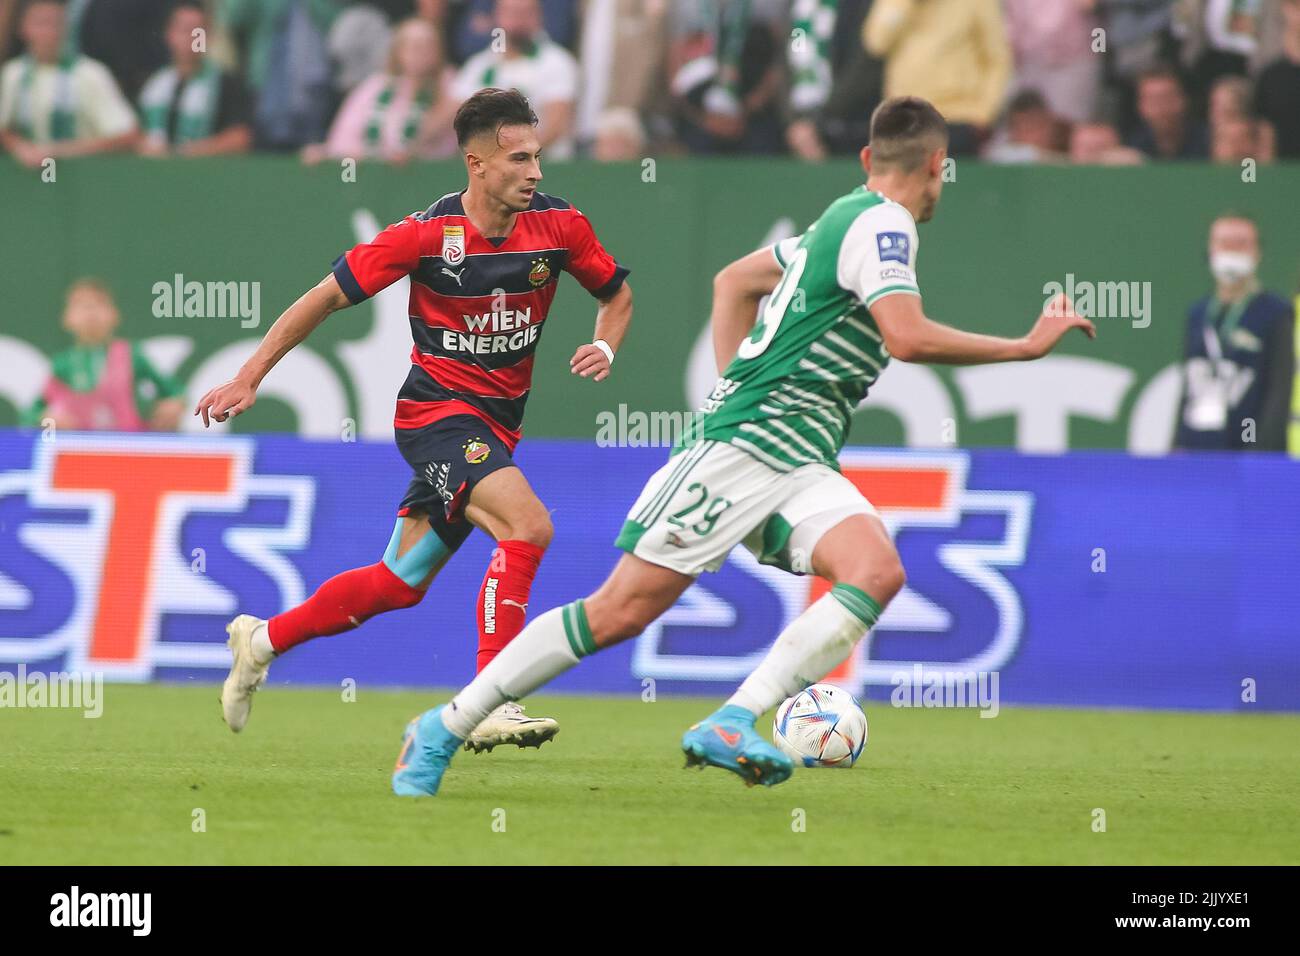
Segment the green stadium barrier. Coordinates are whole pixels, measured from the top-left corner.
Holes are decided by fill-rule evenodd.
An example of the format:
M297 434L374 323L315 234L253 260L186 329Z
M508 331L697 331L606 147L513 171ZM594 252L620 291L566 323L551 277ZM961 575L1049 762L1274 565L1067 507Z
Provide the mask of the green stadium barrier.
M1224 208L1256 215L1266 243L1262 279L1280 292L1295 288L1300 249L1293 218L1300 201L1300 166L1262 166L1253 182L1234 166L1185 165L1118 169L992 167L962 162L946 187L936 220L920 228L919 276L928 315L967 329L1012 336L1025 333L1052 283L1091 294L1117 316L1098 316L1098 341L1073 336L1054 358L1039 363L949 370L895 363L854 421L851 444L1010 445L1037 452L1072 447L1159 451L1170 439L1185 308L1210 287L1204 252L1207 223ZM60 162L51 176L0 160L0 425L12 424L43 383L46 357L68 345L59 323L64 288L76 277L95 274L113 285L123 314L123 335L145 341L151 354L186 383L192 399L234 370L283 308L322 276L341 251L465 182L456 162L394 168L362 164L351 178L333 163L306 169L292 159L267 157L163 162L122 157ZM862 181L855 162L807 166L792 161L683 159L607 165L579 162L546 164L543 189L567 198L589 216L606 246L630 268L636 306L633 329L610 380L598 385L569 376L567 358L591 333L595 305L571 278L564 278L541 346L525 434L596 439L601 422L691 409L715 376L705 328L714 271L768 240L804 228L835 197ZM390 434L392 404L410 352L403 293L398 290L330 318L302 350L267 380L257 407L234 423L235 431L292 431L322 437ZM215 301L202 318L167 315L176 282L231 283L260 309L258 324Z

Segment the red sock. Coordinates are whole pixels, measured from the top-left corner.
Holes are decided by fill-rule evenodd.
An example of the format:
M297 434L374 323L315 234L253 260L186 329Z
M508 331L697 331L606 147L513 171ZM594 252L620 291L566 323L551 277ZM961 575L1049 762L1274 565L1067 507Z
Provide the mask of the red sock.
M384 611L412 606L420 601L424 592L407 584L382 562L373 565L344 572L324 582L310 598L299 606L271 618L268 623L268 637L273 648L279 654L314 637L336 634L356 627L369 618Z
M499 541L481 589L478 604L479 641L476 670L480 671L523 629L531 585L544 551L541 547L519 540Z

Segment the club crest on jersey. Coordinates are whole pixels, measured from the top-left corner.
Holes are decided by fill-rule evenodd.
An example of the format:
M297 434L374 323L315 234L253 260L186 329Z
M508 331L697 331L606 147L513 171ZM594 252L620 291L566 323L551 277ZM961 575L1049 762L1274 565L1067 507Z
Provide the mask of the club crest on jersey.
M878 253L880 262L895 261L905 265L909 263L910 257L910 242L907 234L898 232L886 232L877 234Z
M463 444L464 457L468 464L480 464L488 458L490 453L490 446L484 443L480 438L473 438Z
M465 232L463 226L444 226L443 233L443 242L441 256L446 263L453 266L462 262L465 257Z
M530 284L534 287L541 287L548 281L551 275L551 271L548 260L543 257L532 261L531 268L528 277Z

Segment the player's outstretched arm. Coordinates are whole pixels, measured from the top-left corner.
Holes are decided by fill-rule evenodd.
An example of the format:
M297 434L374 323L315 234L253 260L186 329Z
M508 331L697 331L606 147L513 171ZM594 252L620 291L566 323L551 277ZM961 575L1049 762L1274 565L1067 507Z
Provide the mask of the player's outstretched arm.
M302 341L331 313L349 305L350 301L342 290L333 274L329 274L288 308L270 328L255 352L244 364L233 379L210 390L198 402L193 414L202 416L205 428L212 420L222 422L247 410L256 401L256 391L263 379L285 354Z
M758 304L763 296L770 294L780 281L783 272L770 247L765 247L732 262L716 274L713 285L713 305L710 320L719 374L723 371L735 356L741 343L751 332L756 321Z
M1027 335L1014 339L966 332L929 319L923 314L920 297L908 294L892 294L879 299L870 306L871 314L884 338L885 345L891 355L903 361L960 365L1031 360L1047 355L1070 329L1079 328L1090 338L1096 338L1095 326L1091 321L1076 314L1071 301L1063 295L1054 297L1044 309Z
M626 334L632 318L632 295L628 282L623 282L609 298L600 300L596 321L593 342L604 342L613 354L617 352ZM571 372L585 378L590 377L598 383L610 375L612 360L598 345L589 344L578 347L570 361Z

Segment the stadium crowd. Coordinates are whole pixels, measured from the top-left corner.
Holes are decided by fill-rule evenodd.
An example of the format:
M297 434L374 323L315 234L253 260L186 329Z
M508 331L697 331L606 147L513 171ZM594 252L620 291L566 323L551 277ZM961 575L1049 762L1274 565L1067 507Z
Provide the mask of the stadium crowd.
M676 154L792 154L807 160L855 154L866 141L869 117L882 97L916 93L934 102L950 121L950 153L1004 163L1129 164L1164 160L1265 161L1300 158L1300 0L367 0L0 0L0 145L24 166L40 166L47 158L130 151L153 157L262 152L297 154L305 164L346 158L396 162L452 156L458 150L451 122L460 103L483 87L517 87L532 100L547 159L584 155L607 161ZM1262 288L1256 276L1263 249L1256 223L1245 215L1216 218L1207 238L1207 261L1215 291L1189 307L1177 448L1300 448L1300 380L1295 371L1296 312L1288 298ZM179 420L182 385L155 369L137 343L119 337L117 304L108 285L85 277L68 288L63 323L73 341L53 359L49 381L23 421L81 428L173 430ZM1244 440L1232 422L1256 422L1260 433Z
M1009 163L1129 164L1153 160L1206 159L1229 163L1300 158L1300 0L365 0L0 0L0 145L20 163L37 166L44 158L133 150L150 156L207 155L248 151L296 152L308 163L343 157L397 162L452 155L451 119L458 103L483 86L518 87L535 103L548 158L588 155L603 161L675 154L792 154L812 161L860 149L872 109L885 96L909 92L932 100L952 123L952 154Z

